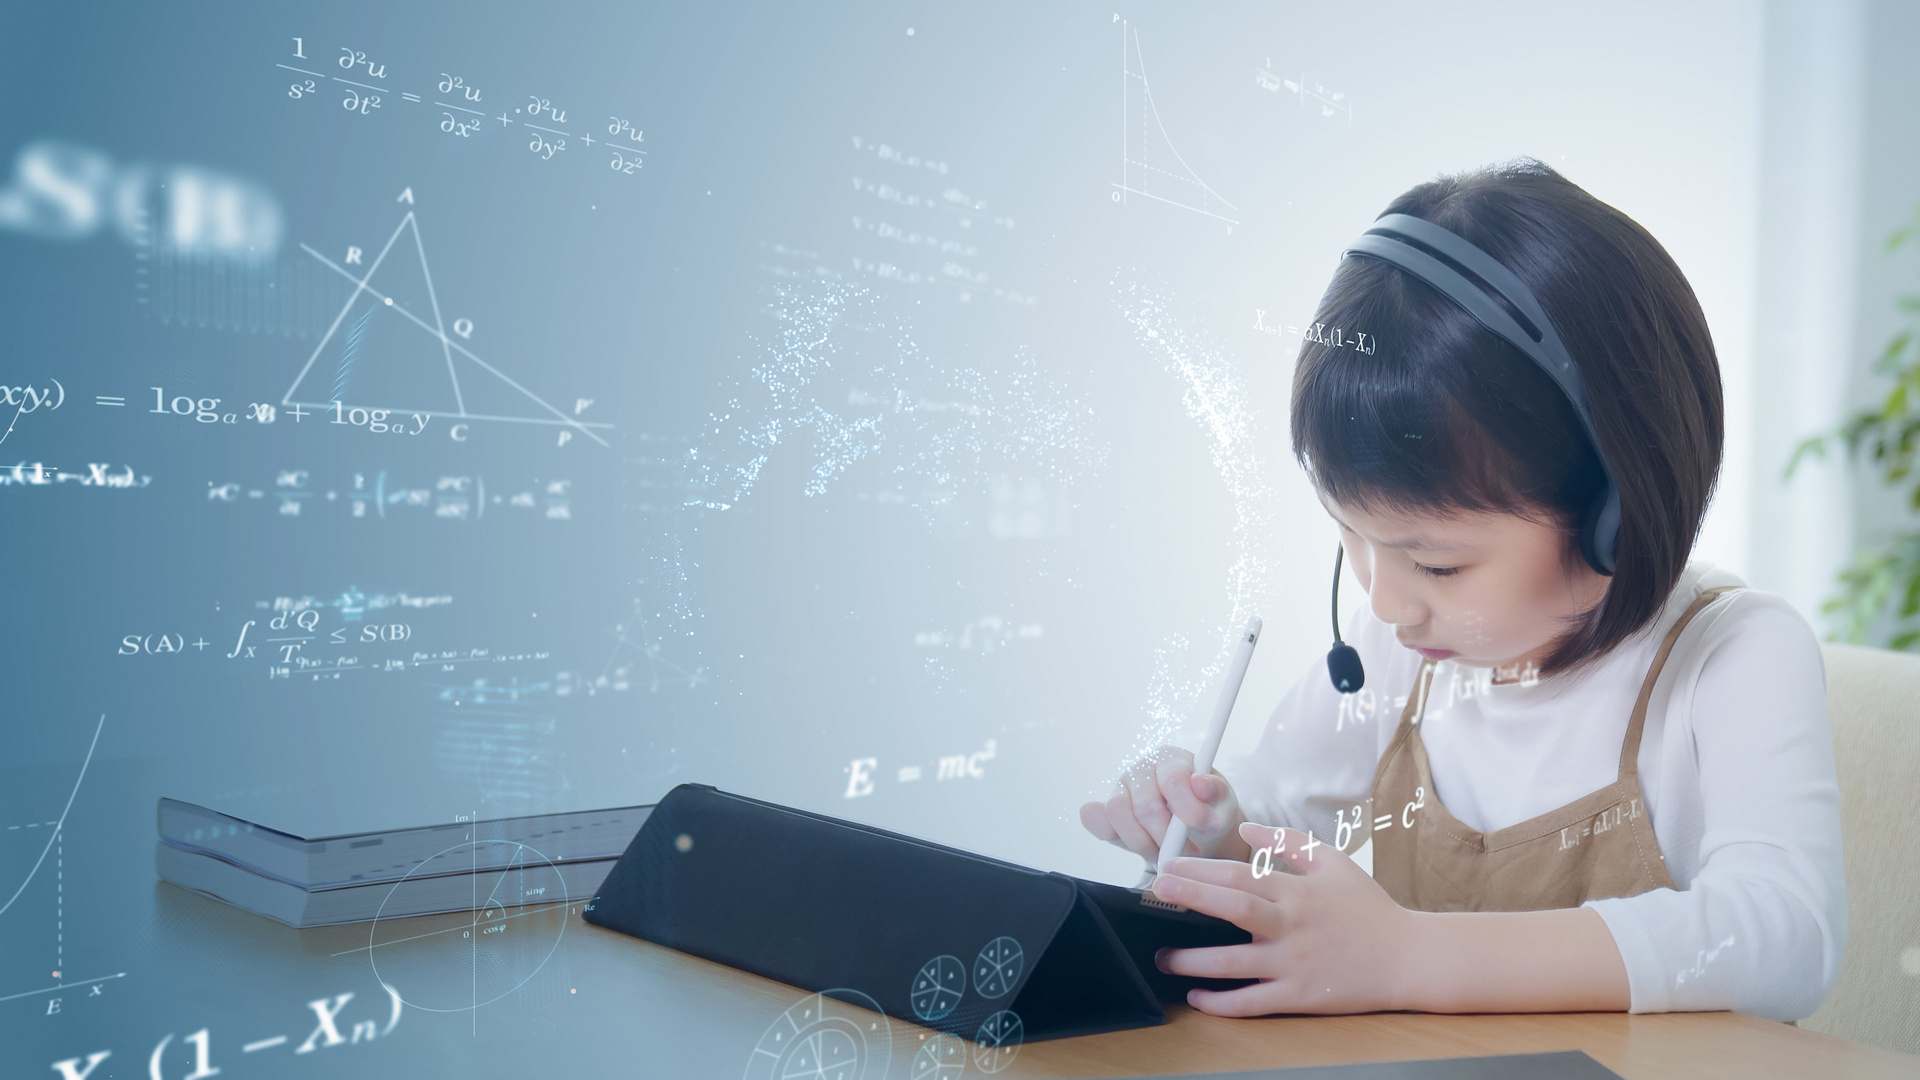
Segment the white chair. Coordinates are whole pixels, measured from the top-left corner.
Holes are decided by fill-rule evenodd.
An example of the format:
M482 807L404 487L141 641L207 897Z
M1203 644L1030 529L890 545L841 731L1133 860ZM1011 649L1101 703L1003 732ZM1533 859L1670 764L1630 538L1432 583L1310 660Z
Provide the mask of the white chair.
M1920 1054L1920 656L1849 645L1824 644L1828 697L1840 792L1850 934L1835 985L1819 1010L1799 1026L1898 1051Z

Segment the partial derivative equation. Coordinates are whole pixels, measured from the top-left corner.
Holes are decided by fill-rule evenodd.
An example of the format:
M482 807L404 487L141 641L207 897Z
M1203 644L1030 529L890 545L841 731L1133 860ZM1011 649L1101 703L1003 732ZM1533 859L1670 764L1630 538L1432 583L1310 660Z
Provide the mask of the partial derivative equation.
M343 483L319 484L308 469L278 469L270 483L244 484L233 481L207 481L205 501L212 505L258 503L282 517L299 518L314 516L307 508L333 516L367 520L432 519L463 522L480 522L491 512L495 519L512 518L570 521L573 515L573 482L567 479L539 479L489 487L483 475L441 475L426 483L398 480L385 471L352 473Z
M993 760L997 754L996 740L990 738L985 741L984 748L976 752L942 756L936 764L936 782L971 778L980 779L985 777L984 763ZM849 799L870 796L874 790L873 776L879 765L878 758L869 757L855 759L841 771L849 777L843 797ZM925 775L922 766L916 764L898 767L895 779L899 784L920 781Z
M395 987L383 985L390 1000L370 1017L348 1009L357 997L352 991L307 1002L316 1026L290 1051L295 1057L338 1047L369 1043L390 1036L402 1017L403 1001ZM234 1063L225 1053L216 1054L211 1029L204 1027L178 1040L173 1032L160 1037L147 1058L147 1076L160 1080L177 1071L182 1080L201 1080L230 1070ZM48 1067L64 1080L87 1080L97 1067L114 1056L111 1047L51 1063ZM241 1044L239 1054L250 1055L291 1045L292 1039L282 1032ZM133 1070L109 1068L107 1075L119 1075ZM215 1057L228 1058L225 1066L213 1064Z
M287 74L275 78L271 93L284 96L295 110L322 110L330 103L346 115L377 123L397 112L425 138L463 140L497 139L540 162L582 158L619 177L640 176L649 152L633 112L581 114L577 104L519 90L508 90L490 77L482 79L471 68L455 65L449 70L395 68L390 80L387 56L373 56L350 45L322 46L303 37L288 37L291 45L273 65Z

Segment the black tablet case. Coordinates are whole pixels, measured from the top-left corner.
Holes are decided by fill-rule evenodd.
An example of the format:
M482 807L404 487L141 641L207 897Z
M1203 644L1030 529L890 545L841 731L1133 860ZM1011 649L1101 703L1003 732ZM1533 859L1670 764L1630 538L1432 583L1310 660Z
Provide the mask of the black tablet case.
M854 989L871 997L890 1015L973 1040L987 1016L1008 1009L1019 1017L1027 1042L1166 1023L1161 1001L1183 1000L1189 986L1241 986L1243 981L1201 980L1165 975L1152 962L1157 948L1245 943L1250 935L1230 923L1158 901L1140 892L1039 871L875 828L722 792L707 785L680 785L662 798L583 914L588 922L809 990ZM929 1011L922 968L945 956L965 967L965 989L949 1012ZM1023 958L1016 971L1004 941L985 957L982 950L1004 938L1012 938Z

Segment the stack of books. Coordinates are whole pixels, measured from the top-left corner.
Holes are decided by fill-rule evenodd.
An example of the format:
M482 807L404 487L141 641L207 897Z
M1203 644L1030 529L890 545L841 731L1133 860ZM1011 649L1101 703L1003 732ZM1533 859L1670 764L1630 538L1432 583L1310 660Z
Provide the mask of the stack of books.
M298 928L447 912L590 899L648 816L652 805L477 821L336 836L302 837L182 801L159 800L156 868L162 880Z

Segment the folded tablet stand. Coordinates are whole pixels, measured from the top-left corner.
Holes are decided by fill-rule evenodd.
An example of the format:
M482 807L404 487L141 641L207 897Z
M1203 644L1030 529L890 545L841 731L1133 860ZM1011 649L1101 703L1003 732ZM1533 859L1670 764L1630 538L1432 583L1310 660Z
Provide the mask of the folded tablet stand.
M1155 1025L1167 1020L1160 1002L1180 1000L1191 985L1234 986L1242 982L1177 978L1157 971L1152 958L1157 948L1243 943L1250 935L1228 923L1159 901L1148 894L1035 870L866 826L737 796L703 785L681 785L664 797L610 873L585 914L586 921L805 989L849 988L864 993L890 1015L971 1040L1010 1010L1029 1041Z

